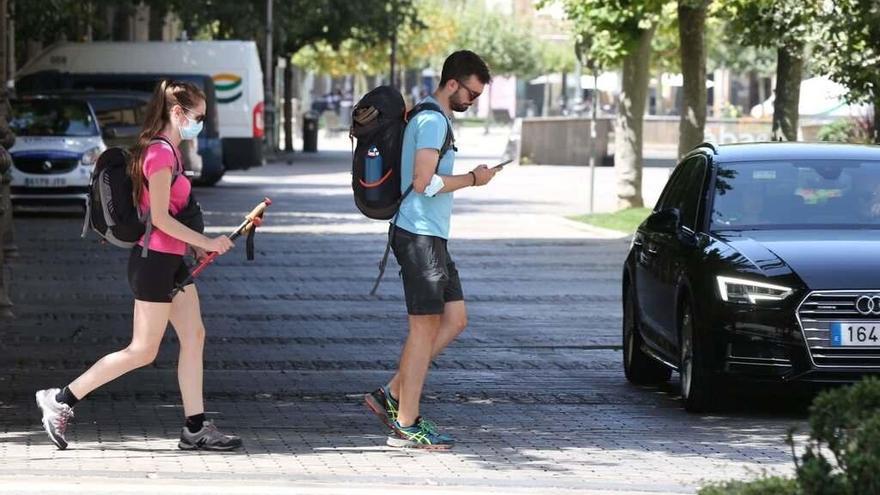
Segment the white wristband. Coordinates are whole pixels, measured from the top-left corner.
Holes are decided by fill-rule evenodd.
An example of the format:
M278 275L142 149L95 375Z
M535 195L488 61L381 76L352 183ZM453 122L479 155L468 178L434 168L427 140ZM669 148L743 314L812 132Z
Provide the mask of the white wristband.
M435 174L426 188L424 194L429 197L434 197L437 193L441 191L445 185L444 181L440 176Z

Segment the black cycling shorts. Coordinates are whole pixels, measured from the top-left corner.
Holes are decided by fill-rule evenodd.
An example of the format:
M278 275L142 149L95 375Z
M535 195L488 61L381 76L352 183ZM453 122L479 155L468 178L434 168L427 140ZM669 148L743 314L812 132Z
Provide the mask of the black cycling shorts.
M439 237L415 234L394 226L392 243L394 254L401 268L400 273L403 281L407 310L409 315L428 315L443 314L445 303L464 299L459 274L453 261L447 250L447 240Z
M172 299L170 294L177 285L184 282L190 273L181 255L165 253L149 249L147 258L142 257L142 246L136 245L131 252L128 265L128 281L136 299L141 301L170 303Z

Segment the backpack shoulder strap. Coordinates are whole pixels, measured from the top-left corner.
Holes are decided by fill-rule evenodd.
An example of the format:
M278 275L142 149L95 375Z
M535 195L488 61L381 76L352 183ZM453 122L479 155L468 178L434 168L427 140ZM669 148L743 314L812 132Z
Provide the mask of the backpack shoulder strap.
M445 119L447 126L447 130L443 144L441 147L439 157L442 158L449 149L457 150L455 147L455 141L453 131L448 119L440 106L433 102L423 101L412 108L407 115L407 122L411 121L414 116L423 111L434 111L441 114Z
M450 149L457 150L454 145L454 137L452 128L442 109L436 103L423 101L412 108L406 117L407 123L417 114L422 111L434 111L440 113L446 121L447 127L446 137L440 151L437 164L435 168L435 175L439 169L440 162L445 154ZM379 273L370 292L371 296L375 294L382 279L384 274L395 231L396 223L400 213L400 207L404 201L414 188L411 183L398 201L398 208L389 226L389 232L388 239L383 256L379 264Z
M177 177L183 173L182 166L180 159L177 153L177 150L173 144L165 136L157 135L152 138L148 144L149 145L157 142L161 142L167 144L170 148L174 157L175 161L174 167L172 169L172 184Z
M156 135L149 141L148 146L154 143L161 142L168 145L171 149L175 160L175 164L172 168L172 178L171 185L173 185L178 176L183 175L182 166L175 147L168 139L163 136ZM145 232L142 238L144 246L141 255L142 258L147 258L148 254L149 244L153 228L149 206L142 214L139 210L139 216L141 220L145 225ZM149 188L148 181L145 176L145 187Z

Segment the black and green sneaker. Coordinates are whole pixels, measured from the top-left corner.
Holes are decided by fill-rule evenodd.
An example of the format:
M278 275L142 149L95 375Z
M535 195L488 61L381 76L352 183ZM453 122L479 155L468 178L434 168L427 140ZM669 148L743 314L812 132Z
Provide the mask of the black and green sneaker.
M365 394L365 402L368 408L377 416L378 416L389 429L394 430L394 423L397 419L398 409L398 402L394 400L387 386L384 386L372 392Z
M422 419L420 416L414 425L407 427L403 427L396 421L393 422L393 427L394 435L388 437L387 442L387 446L402 448L412 448L430 450L447 450L452 448L455 442L453 438L438 432L436 426L432 422Z

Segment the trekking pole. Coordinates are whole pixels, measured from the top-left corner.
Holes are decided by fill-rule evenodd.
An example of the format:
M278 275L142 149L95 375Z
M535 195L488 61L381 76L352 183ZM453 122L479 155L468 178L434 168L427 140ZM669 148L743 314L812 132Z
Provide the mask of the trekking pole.
M267 196L263 201L256 206L250 213L245 216L245 220L227 237L232 241L243 235L248 234L262 224L263 215L267 207L273 203ZM183 287L190 283L210 264L220 255L216 252L211 252L192 270L189 276L172 290L171 295L172 299L179 292L183 291Z

